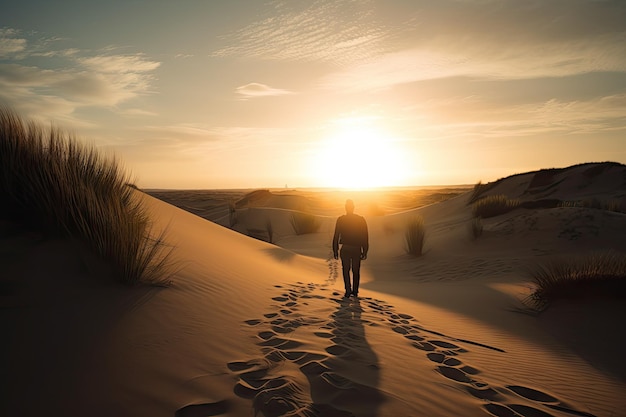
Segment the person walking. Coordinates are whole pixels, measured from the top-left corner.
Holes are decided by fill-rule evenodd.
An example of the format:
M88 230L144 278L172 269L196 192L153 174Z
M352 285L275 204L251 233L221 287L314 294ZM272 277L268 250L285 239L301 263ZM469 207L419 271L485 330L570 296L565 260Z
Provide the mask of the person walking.
M339 217L336 223L332 244L334 259L338 259L340 254L342 265L342 270L345 287L345 298L352 296L358 297L360 278L360 269L361 261L366 259L369 248L369 243L367 223L363 217L354 213L354 203L351 199L347 199L345 205L346 214ZM350 270L352 270L352 282L351 284ZM341 243L341 251L338 250Z

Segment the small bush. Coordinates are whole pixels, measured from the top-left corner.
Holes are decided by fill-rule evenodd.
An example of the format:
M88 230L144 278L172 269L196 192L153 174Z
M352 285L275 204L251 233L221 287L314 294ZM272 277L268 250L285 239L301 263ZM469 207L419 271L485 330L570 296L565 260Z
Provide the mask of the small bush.
M473 204L473 211L474 217L478 217L487 218L497 216L511 211L520 206L519 200L510 199L503 195L493 195L482 198Z
M237 212L234 200L230 200L228 204L229 210L229 222L230 228L233 228L238 222Z
M626 213L626 205L619 200L601 200L594 198L583 199L585 200L573 201L564 201L559 204L559 207L579 207L597 209L610 211L620 213Z
M470 204L478 200L483 192L484 192L486 188L486 184L484 184L480 181L475 184L471 194L469 202Z
M491 182L483 184L482 181L480 181L474 185L472 193L468 202L469 205L481 199L483 194L491 190L507 178L503 178L496 181Z
M312 214L301 212L293 212L290 220L296 235L299 235L318 232L320 224L317 218Z
M626 295L626 255L610 251L593 253L569 259L561 258L536 267L531 273L537 288L531 297L536 304L543 305L560 298L587 297L594 294L620 296Z
M406 248L407 253L411 255L417 256L421 256L423 254L423 250L425 237L425 230L423 218L420 216L416 216L407 223L405 234Z
M471 224L471 232L473 239L477 239L481 236L483 232L483 227L482 220L480 217L476 217L472 219Z
M162 282L170 251L164 244L164 234L152 236L149 218L138 192L127 184L132 184L115 159L105 157L94 148L81 145L69 135L57 129L46 130L33 123L24 123L20 117L10 110L0 109L0 216L50 236L73 237L85 242L95 253L112 265L123 283L134 284L141 281Z

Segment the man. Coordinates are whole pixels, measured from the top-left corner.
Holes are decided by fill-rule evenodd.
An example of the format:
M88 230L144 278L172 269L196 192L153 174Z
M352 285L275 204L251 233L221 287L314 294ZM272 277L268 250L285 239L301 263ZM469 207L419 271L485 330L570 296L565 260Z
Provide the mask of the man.
M340 216L337 220L332 244L334 257L336 260L339 256L339 244L342 244L340 255L341 256L343 277L346 291L344 297L358 296L360 277L360 268L361 260L366 260L369 247L368 240L368 231L366 222L364 218L354 213L354 204L352 200L348 199L345 204L346 215ZM352 284L351 286L350 273L352 268Z

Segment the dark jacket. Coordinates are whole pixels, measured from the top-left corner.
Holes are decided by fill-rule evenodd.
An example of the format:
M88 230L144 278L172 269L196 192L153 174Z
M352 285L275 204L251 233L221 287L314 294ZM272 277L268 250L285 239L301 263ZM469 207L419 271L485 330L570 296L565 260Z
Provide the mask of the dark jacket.
M361 216L354 214L341 215L337 220L333 240L333 253L337 255L339 248L339 244L357 247L360 247L363 255L367 255L369 247L368 236L368 229L365 219Z

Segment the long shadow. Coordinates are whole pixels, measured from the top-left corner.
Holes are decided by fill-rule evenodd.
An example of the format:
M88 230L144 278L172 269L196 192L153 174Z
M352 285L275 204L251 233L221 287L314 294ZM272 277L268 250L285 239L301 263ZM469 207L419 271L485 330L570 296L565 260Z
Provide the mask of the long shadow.
M587 362L602 372L626 382L626 367L615 365L614 358L618 356L624 340L623 333L615 336L615 332L608 331L604 336L610 336L613 343L604 343L606 355L597 355L597 348L590 344L585 345L576 342L564 331L549 331L550 334L558 340L559 344L545 344L545 334L537 329L537 314L528 309L524 309L518 298L498 291L483 284L474 284L468 281L456 283L426 283L406 282L389 285L383 280L377 281L375 277L381 273L370 270L375 280L362 285L362 289L368 289L424 303L475 319L489 325L533 342L542 344L557 353L564 347L577 353ZM622 308L621 313L614 313L601 318L610 323L618 323L626 319L626 314ZM489 303L493 308L476 308L484 303ZM548 327L542 319L539 323L546 332Z
M311 397L314 404L314 409L321 415L344 416L362 416L373 417L378 415L379 409L385 398L378 388L380 378L378 357L367 341L364 326L367 322L362 319L363 308L357 298L333 300L338 303L337 310L331 314L331 321L328 326L331 330L332 336L329 340L334 343L325 349L329 356L324 362L328 369L319 374L307 375L311 389ZM340 411L347 409L352 411Z

